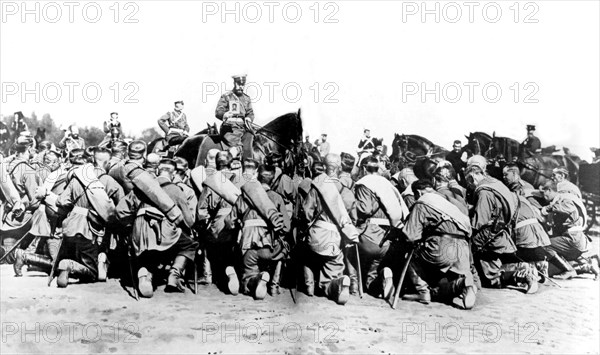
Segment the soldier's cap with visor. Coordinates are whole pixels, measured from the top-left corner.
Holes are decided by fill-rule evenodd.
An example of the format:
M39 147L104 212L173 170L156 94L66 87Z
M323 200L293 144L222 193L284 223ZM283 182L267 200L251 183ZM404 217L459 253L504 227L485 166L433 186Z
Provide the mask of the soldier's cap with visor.
M537 130L536 129L536 126L534 125L527 125L527 130L528 132L533 131Z
M566 177L570 176L569 175L569 172L567 168L562 166L560 167L554 168L552 172L554 174L560 174Z
M173 159L175 162L177 171L182 172L184 172L188 170L188 161L181 157L174 157Z
M85 164L86 160L85 159L85 150L80 148L75 148L77 149L72 149L69 153L68 157L71 164L76 165L80 165Z
M158 165L158 169L162 169L169 168L169 171L173 172L176 170L177 166L176 162L172 159L168 158L164 158L162 159L161 159Z
M342 166L352 166L355 164L356 160L354 156L348 153L344 152L343 151L340 155L341 161Z
M231 166L232 156L230 152L228 151L222 151L218 152L215 158L215 163L217 167L229 167Z
M184 102L180 100L181 101L176 101L174 102L174 106L178 105L179 104L184 105Z
M247 74L234 74L236 75L232 75L232 79L233 79L235 83L238 83L242 85L245 85L247 76Z
M141 159L143 158L146 151L146 143L140 140L134 140L128 147L128 157L131 159Z

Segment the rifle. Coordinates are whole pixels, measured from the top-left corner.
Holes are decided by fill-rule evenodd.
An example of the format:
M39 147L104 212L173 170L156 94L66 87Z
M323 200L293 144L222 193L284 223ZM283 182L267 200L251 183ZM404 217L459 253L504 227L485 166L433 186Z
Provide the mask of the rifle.
M415 248L412 248L406 260L406 262L402 270L394 295L394 299L392 305L392 309L396 308L400 293L401 289L407 270L409 266L414 253Z
M25 235L18 240L11 248L9 251L7 251L5 255L0 258L0 262L4 261L13 251L17 249L24 240L29 234L30 233L25 233Z
M360 258L358 244L355 244L356 257L357 263L357 278L358 284L359 296L362 300L363 296L363 289L362 276Z

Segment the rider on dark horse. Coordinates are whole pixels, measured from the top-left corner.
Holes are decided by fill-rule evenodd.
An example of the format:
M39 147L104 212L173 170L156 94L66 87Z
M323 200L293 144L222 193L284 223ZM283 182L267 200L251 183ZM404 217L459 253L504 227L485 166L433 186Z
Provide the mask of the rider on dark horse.
M188 137L190 129L188 125L186 116L183 112L184 105L184 101L176 101L174 104L174 109L172 112L168 112L159 119L158 122L159 127L164 131L166 144L162 151L167 151L172 146L179 145Z
M534 136L535 129L535 125L527 125L527 137L521 144L522 153L521 156L526 157L534 156L541 153L541 143L538 137Z
M122 137L122 128L120 120L119 122L119 117L117 112L111 112L109 120L104 121L103 126L103 130L106 135L102 142L98 146L104 146L104 145L108 146L110 141L115 137L115 130L118 130L118 137Z
M222 140L230 149L230 151L234 157L241 154L243 145L242 138L246 131L252 131L252 125L254 118L254 114L250 97L244 93L244 89L246 82L246 75L233 75L234 87L232 91L229 91L222 95L217 105L215 112L216 118L222 121L221 130L221 136Z

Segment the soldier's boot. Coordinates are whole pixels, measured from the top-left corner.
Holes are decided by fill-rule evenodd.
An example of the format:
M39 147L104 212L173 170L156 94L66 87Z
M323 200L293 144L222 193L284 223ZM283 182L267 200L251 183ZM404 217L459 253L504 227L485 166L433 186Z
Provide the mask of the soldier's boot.
M142 297L149 298L153 297L153 293L154 289L153 290L152 274L145 268L143 267L138 270L138 289Z
M25 264L25 250L21 249L16 249L14 252L15 260L13 266L14 271L16 277L21 277L22 275L22 269Z
M185 256L177 255L170 269L166 287L165 288L165 292L174 293L185 293L185 287L183 284L183 271L185 270L185 266L187 262L187 258Z
M8 251L12 249L17 240L14 238L5 238L1 241L4 245L3 251L4 250L6 254ZM2 264L13 264L15 261L15 255L14 250L12 253L5 258L2 262Z
M21 249L17 249L15 252L16 260L13 266L16 276L22 276L22 267L26 265L32 267L37 267L37 269L41 271L48 272L52 267L52 260L48 257L33 253L29 253Z
M592 257L593 258L581 258L577 260L579 264L575 266L574 269L578 275L581 274L587 273L595 275L594 276L594 280L598 279L599 270L598 269L598 265L594 262L596 262L596 259Z
M310 297L314 296L314 290L315 292L314 285L315 281L314 279L314 275L312 271L309 267L305 266L303 268L305 286L306 290L306 294Z
M233 295L238 295L239 293L239 280L236 272L233 266L227 266L225 270L226 275L228 278L228 284L227 284L229 292Z
M540 278L539 281L541 283L545 283L546 279L546 278L548 275L548 261L538 261L540 262L536 262L536 267L538 271L539 277Z
M553 275L552 278L563 280L567 280L572 278L576 276L577 274L573 267L564 259L555 252L548 260L551 264L557 267L561 272L560 274Z
M537 280L537 276L529 270L520 269L516 271L508 271L503 273L501 277L502 287L511 286L524 287L527 294L532 294L537 292L539 286Z
M282 266L282 261L277 261L276 265L274 270L272 279L269 285L269 293L273 296L281 294L280 285L281 274Z
M96 275L89 269L83 265L73 260L69 259L64 259L59 262L57 269L59 271L59 275L57 280L57 284L59 288L64 288L68 286L68 281L71 274L75 275L75 276L80 278L80 280L92 280L96 278Z
M97 280L103 282L105 282L107 278L107 274L108 264L107 257L106 253L101 252L103 253L99 253L98 258L98 276Z
M338 304L343 305L347 303L350 297L349 289L350 285L350 278L345 275L331 281L327 287L326 293L329 298L334 301Z
M473 308L476 300L476 288L475 283L472 279L468 279L464 277L460 277L451 283L453 287L452 292L460 292L457 296L452 299L452 304L458 308L468 310Z
M256 300L261 300L265 298L267 294L267 285L270 280L270 276L268 272L261 272L258 274L251 278L248 282L248 286L247 286L249 294Z
M425 304L429 304L432 298L429 286L417 273L412 264L407 268L406 275L411 281L415 288L417 292L416 294L407 294L402 297L403 300L416 301Z

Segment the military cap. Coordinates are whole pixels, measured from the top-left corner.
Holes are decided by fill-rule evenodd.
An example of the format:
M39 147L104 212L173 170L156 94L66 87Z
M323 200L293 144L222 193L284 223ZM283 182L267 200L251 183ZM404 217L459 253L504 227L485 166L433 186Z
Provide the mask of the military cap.
M234 82L239 82L237 83L245 84L246 80L247 74L235 74L237 75L232 75Z
M184 102L182 101L175 101L174 103L175 107L177 104L181 104L184 105Z
M33 139L30 135L24 134L22 134L17 137L16 143L19 144L32 145L33 143Z
M366 165L364 165L368 168L379 168L379 161L375 158L371 157L366 159Z
M159 168L161 168L167 166L171 166L173 171L176 170L177 166L176 162L172 159L168 158L164 158L159 161Z
M104 147L92 147L92 150L91 150L93 154L102 153L110 154L111 152L110 150Z
M348 166L352 166L354 165L356 160L354 156L348 153L342 152L340 155L341 160L343 167L344 165Z
M216 155L215 159L215 163L217 167L229 167L231 163L232 159L232 156L230 152L226 151L221 151Z
M243 160L243 166L246 167L250 167L257 168L259 165L258 161L255 161L257 160L250 158L248 158Z
M14 146L15 151L18 153L23 153L27 151L30 146L29 144L23 143L16 143Z
M536 129L535 125L527 125L527 131L535 131Z
M269 153L267 156L267 161L269 164L273 164L278 163L282 161L282 157L279 153L273 152L274 153Z
M143 158L144 154L146 151L146 143L140 140L137 140L132 142L131 143L128 148L128 155L130 159L139 159Z
M326 137L328 136L327 133L322 133L321 136Z
M85 151L84 149L76 148L77 149L72 149L69 153L69 160L72 164L77 165L84 164L86 160L85 159L84 157Z
M315 175L323 173L325 170L324 164L322 162L316 161L312 164L312 170Z
M274 166L266 164L262 164L259 168L258 170L258 174L260 175L269 174L275 174L276 169L275 168Z
M554 168L552 172L554 174L561 174L565 176L569 176L569 172L566 167L561 166L561 167Z
M476 166L480 168L482 171L486 171L487 163L487 162L486 158L480 155L473 155L472 157L468 159L467 164L467 169L472 166Z
M187 171L188 169L188 161L181 157L174 157L173 160L175 161L176 165L176 169L179 171Z
M41 150L47 150L52 148L52 143L49 141L43 141L39 143L38 148Z

